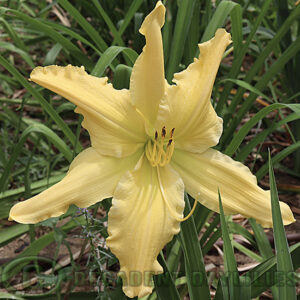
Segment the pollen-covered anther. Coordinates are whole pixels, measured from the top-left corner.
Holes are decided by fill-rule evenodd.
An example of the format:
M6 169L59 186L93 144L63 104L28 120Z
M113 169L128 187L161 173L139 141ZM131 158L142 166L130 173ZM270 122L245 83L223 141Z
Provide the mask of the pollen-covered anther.
M165 141L166 135L166 130L165 125L162 129L161 133L161 137L158 136L158 132L156 131L155 133L154 140L150 139L149 140L146 146L145 152L146 156L153 167L160 166L164 166L169 163L172 157L174 150L174 145L173 134L175 129L174 128L170 131L170 135L169 140Z

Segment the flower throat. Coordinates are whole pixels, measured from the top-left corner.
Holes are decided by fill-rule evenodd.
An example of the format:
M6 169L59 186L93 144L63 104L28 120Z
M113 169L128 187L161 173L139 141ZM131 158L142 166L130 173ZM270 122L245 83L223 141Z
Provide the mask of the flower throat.
M174 151L174 143L173 136L175 128L173 128L170 132L169 139L166 139L166 129L164 125L161 132L161 136L158 136L158 132L156 130L155 134L154 141L150 139L147 144L145 150L146 156L153 167L160 166L162 167L166 165L171 161L172 155Z

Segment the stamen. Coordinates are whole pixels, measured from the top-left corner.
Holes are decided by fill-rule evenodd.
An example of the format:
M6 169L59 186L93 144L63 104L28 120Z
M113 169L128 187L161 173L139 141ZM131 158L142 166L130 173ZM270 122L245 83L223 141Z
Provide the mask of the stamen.
M170 137L167 144L165 144L166 130L165 126L164 126L161 131L161 137L158 137L158 133L156 130L154 140L149 140L146 146L145 153L148 159L153 167L157 166L161 166L162 167L169 163L171 160L174 150L174 143L173 138L172 136L175 129L173 128L170 133Z
M166 155L167 159L166 163L167 165L170 161L172 157L173 151L174 153L174 145L175 147L173 140L169 140L169 142L167 146L167 151Z
M162 196L162 197L169 211L174 219L179 222L182 222L186 220L191 217L191 216L195 210L196 206L198 201L195 199L193 207L189 213L188 215L183 218L180 218L175 215L177 213L176 210L174 214L174 210L176 209L172 209L168 201L164 192L163 186L162 185L161 178L160 174L159 167L157 167L157 172L159 184L160 189Z
M161 135L162 135L163 140L164 139L166 135L166 131L165 126L163 126Z
M170 133L170 137L172 140L173 137L173 133L174 135L175 128L173 128Z

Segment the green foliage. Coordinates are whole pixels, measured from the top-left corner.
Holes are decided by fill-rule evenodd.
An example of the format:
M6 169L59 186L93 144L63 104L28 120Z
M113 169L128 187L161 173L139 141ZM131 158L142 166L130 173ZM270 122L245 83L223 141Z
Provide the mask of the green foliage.
M63 178L70 162L88 143L88 135L81 127L82 118L74 113L74 105L27 81L32 68L39 65L84 65L87 71L96 76L107 76L116 89L128 88L132 67L144 44L144 38L137 32L142 20L154 8L155 0L112 1L106 0L78 1L58 0L4 1L0 10L0 248L30 231L32 239L28 247L9 261L0 265L0 299L61 299L69 295L70 299L126 299L121 289L121 282L116 276L118 269L117 258L103 245L103 238L107 237L107 216L99 217L99 204L86 211L77 212L73 207L60 218L64 225L58 226L59 219L55 218L32 227L16 224L8 226L6 221L10 207L20 199L35 195ZM259 180L269 172L274 225L275 253L263 229L253 220L249 221L253 232L223 216L222 191L220 191L220 216L198 204L193 216L181 225L181 233L168 244L158 257L165 273L154 277L154 293L144 299L182 299L188 295L192 299L210 299L210 293L216 294L214 299L251 299L270 289L274 299L295 299L295 270L300 267L300 244L288 246L279 212L278 198L272 166L276 167L292 154L296 153L295 162L300 161L299 122L299 52L300 48L299 31L300 6L287 1L258 0L254 1L212 1L204 0L178 1L164 0L167 11L163 35L166 76L170 84L174 73L185 69L199 53L197 43L208 41L220 26L231 32L233 43L228 49L218 74L212 96L216 112L224 119L224 131L218 149L242 162L255 158L252 168ZM225 274L217 274L204 268L205 255L214 251L214 245L222 236ZM80 259L88 246L89 254L83 273L98 290L83 293L73 292L77 282L74 276L82 268ZM79 257L75 258L66 234L75 228L81 228L81 236L85 238ZM274 141L274 135L284 132L291 138L288 147L271 146L276 155L269 159L264 141ZM56 241L56 256L48 266L49 274L40 269L44 258L37 258L38 253ZM234 253L242 253L258 264L247 272L239 272ZM34 290L30 280L23 280L19 274L27 267L32 267L38 293L30 293ZM70 251L68 264L59 265L57 255L62 244ZM269 274L289 274L288 283L281 285L279 279ZM101 213L109 211L111 202L109 198L101 203ZM17 279L25 286L18 293L13 287ZM193 200L185 195L187 214ZM237 242L236 235L243 236L246 246ZM254 132L252 139L246 143L246 138ZM41 229L44 235L34 237ZM293 174L300 176L297 168Z

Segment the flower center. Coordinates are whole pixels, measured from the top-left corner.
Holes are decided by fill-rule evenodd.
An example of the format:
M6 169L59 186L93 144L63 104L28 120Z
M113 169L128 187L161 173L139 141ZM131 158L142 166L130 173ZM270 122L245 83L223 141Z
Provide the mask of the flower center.
M151 139L147 142L145 150L146 156L153 167L160 166L162 167L169 163L171 159L172 155L174 151L174 144L173 135L175 128L173 128L170 132L170 134L169 139L166 139L166 130L164 125L161 132L161 136L159 137L157 132L156 130L154 140Z

